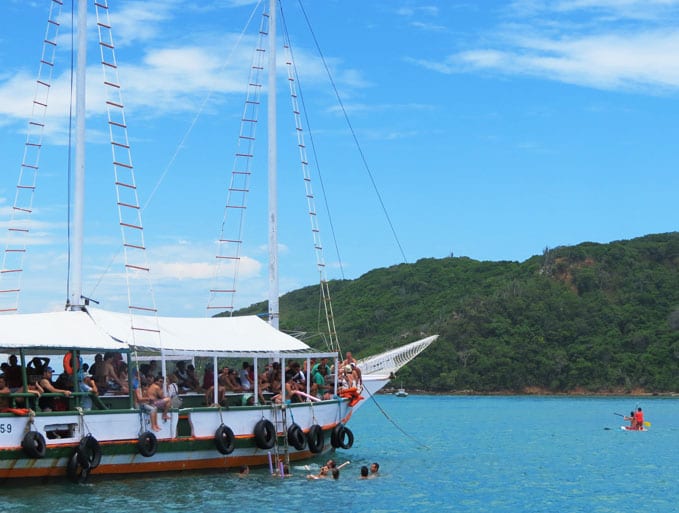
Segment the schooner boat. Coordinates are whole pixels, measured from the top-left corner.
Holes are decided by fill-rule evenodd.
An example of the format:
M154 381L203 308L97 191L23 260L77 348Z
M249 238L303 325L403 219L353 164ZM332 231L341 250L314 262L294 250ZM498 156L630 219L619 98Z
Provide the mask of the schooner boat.
M150 291L150 273L128 137L107 0L95 0L95 6L112 149L128 294L128 310L122 314L94 306L82 293L85 150L85 89L87 0L77 0L77 34L75 179L72 224L74 242L64 311L30 314L18 313L18 300L0 315L0 353L17 356L17 366L3 368L5 381L19 378L0 391L0 479L24 479L67 476L73 482L83 482L91 476L200 469L226 469L245 465L266 467L283 475L283 464L317 457L333 449L350 449L355 438L347 424L364 396L375 394L393 377L395 372L431 344L435 335L360 361L363 388L343 388L339 374L341 358L330 306L328 310L329 349L317 350L278 329L278 293L275 189L270 192L270 277L268 322L255 316L190 318L160 316ZM250 361L256 377L274 362L283 370L291 362L301 362L306 369L304 384L290 394L283 382L280 401L270 395L255 378L249 393L219 394L218 371L213 374L212 395L185 393L164 412L137 395L144 383L139 370L150 358L160 362L162 375L171 376L173 361L210 361L215 372L222 361ZM29 132L0 277L0 300L18 294L21 287L11 280L20 278L37 171L58 31L62 0L52 0ZM82 363L102 353L120 355L130 368L126 390L96 394L87 385ZM39 409L33 383L41 377L29 372L31 359L44 356L63 363L70 393L43 391L41 399L58 399L61 407ZM326 358L334 364L328 394L319 396L312 392L310 370L314 362ZM269 38L269 69L276 69L276 0L271 0L260 32ZM275 132L269 131L269 183L275 185ZM269 126L275 126L275 100L268 100ZM268 87L270 98L275 98L275 73L269 73ZM321 287L329 305L328 284L322 273ZM232 288L214 288L213 295L231 294ZM235 238L222 237L223 246L233 246Z

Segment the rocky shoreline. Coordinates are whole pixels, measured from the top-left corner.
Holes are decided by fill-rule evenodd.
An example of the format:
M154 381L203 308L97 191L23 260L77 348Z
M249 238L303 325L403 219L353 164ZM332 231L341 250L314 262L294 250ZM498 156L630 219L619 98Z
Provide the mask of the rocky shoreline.
M679 392L649 392L644 389L600 391L591 391L582 389L578 389L566 392L555 392L537 387L530 387L519 392L515 391L495 391L491 392L485 391L465 390L433 391L418 389L407 389L408 394L417 395L437 395L480 396L534 396L575 397L579 396L602 397L679 397ZM396 392L397 388L389 387L381 390L379 394L392 394Z

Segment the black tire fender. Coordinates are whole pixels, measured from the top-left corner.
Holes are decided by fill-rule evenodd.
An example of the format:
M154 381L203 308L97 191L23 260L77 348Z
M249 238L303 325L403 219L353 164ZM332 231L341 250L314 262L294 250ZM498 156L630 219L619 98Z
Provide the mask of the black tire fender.
M324 437L322 429L320 425L314 423L310 428L307 434L307 441L310 451L315 454L319 453L323 450L324 446Z
M81 440L78 448L90 469L94 469L98 467L101 461L102 453L100 445L96 438L90 434L88 434Z
M138 437L137 447L140 454L145 457L151 457L157 452L158 442L155 434L149 431L145 431Z
M343 449L349 449L353 446L354 440L354 436L352 431L348 427L344 426L337 438L338 446Z
M22 441L22 447L28 456L32 458L44 458L46 451L46 441L42 434L36 431L28 431L25 435Z
M254 428L255 443L259 449L269 449L273 447L276 439L276 429L272 422L266 419L259 420Z
M293 423L287 430L288 443L298 450L303 450L306 446L307 441L303 431L299 425Z
M70 481L76 484L81 484L86 481L90 471L89 465L87 462L87 456L83 454L83 452L80 447L77 447L69 459L67 465L67 475ZM85 466L81 463L85 461Z
M235 448L235 436L232 430L226 425L222 424L217 429L215 433L215 444L218 451L222 454L227 455L233 452Z

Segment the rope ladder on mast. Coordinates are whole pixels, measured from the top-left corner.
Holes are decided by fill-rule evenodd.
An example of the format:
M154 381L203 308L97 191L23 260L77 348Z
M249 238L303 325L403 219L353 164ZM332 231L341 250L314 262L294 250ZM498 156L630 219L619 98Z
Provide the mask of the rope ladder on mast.
M30 224L36 187L48 105L48 100L52 82L60 23L57 21L61 13L63 0L51 0L47 24L42 46L42 50L35 87L31 114L28 123L23 155L8 227L7 240L0 269L0 313L14 312L18 311L24 260L27 250L27 243L30 232Z

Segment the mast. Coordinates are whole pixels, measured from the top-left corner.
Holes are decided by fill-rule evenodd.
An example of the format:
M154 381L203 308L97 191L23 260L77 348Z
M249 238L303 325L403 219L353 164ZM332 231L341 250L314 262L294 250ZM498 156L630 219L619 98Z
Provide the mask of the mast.
M269 322L277 330L279 326L279 292L278 271L277 184L277 150L276 127L276 0L270 0L269 18L269 40L267 108L268 136L268 210L269 232L268 246L269 252L269 296L268 300L269 308L268 314Z
M70 309L78 309L82 304L82 265L83 251L85 180L85 128L86 106L86 68L87 58L86 54L87 46L87 0L78 0L77 27L77 56L76 79L76 123L75 166L73 228L73 245L72 249L69 291L70 295L69 299Z

